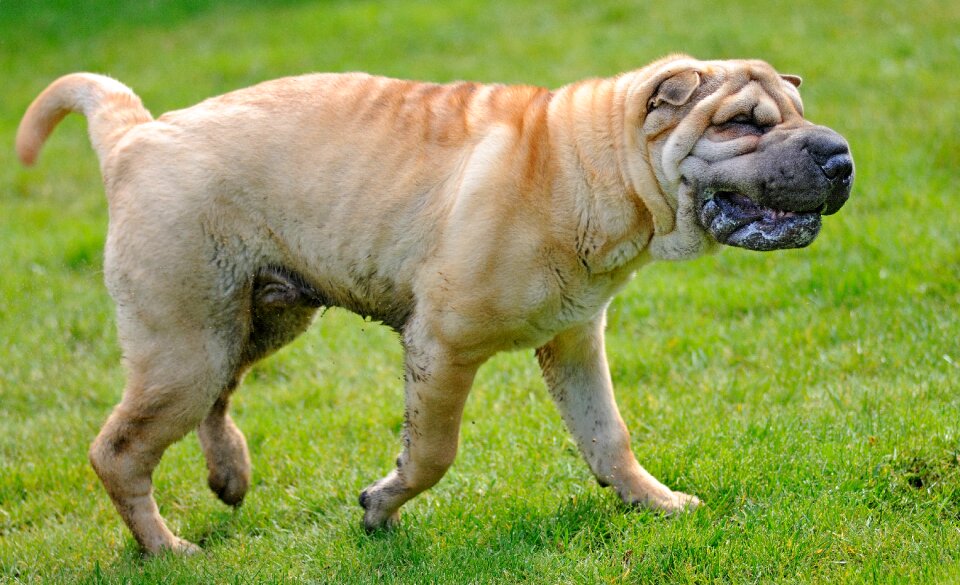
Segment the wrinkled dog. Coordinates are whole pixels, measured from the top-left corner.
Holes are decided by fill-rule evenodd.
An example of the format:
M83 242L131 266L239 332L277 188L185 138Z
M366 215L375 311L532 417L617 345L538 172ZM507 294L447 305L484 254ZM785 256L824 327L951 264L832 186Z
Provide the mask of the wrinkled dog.
M33 102L22 122L16 142L20 159L30 165L53 127L70 111L85 114L104 179L110 216L104 263L106 285L117 306L117 321L128 377L125 393L91 447L89 459L127 525L144 549L189 552L197 548L168 530L152 496L151 474L166 448L195 428L199 434L213 491L227 504L240 504L249 486L250 462L244 437L227 413L230 396L252 364L286 344L308 327L319 307L338 306L381 321L401 333L405 350L406 416L403 447L395 469L360 494L367 530L393 525L403 504L440 480L456 456L462 409L478 366L499 351L533 347L552 396L597 480L612 487L625 502L669 513L698 505L697 498L667 488L637 463L614 399L604 351L604 317L610 299L642 265L657 259L690 259L725 244L759 251L806 246L818 235L822 216L836 212L849 196L854 168L846 141L834 131L805 121L795 76L780 75L762 61L699 61L679 55L613 78L584 81L552 91L538 87L401 81L357 73L307 75L262 83L153 119L130 88L107 77L82 72L59 78Z

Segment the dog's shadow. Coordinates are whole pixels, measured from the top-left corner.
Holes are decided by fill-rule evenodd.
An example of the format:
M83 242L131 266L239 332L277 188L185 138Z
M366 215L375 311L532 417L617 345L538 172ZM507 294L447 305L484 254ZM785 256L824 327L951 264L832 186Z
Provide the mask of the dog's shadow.
M543 554L563 554L566 549L600 550L621 538L629 528L658 521L658 514L645 511L631 511L605 493L586 493L563 501L552 510L519 501L509 502L503 510L498 505L496 515L491 514L492 507L480 504L456 519L461 525L456 528L456 536L447 539L444 534L442 512L405 515L400 526L390 532L380 531L368 535L358 528L354 541L358 565L380 576L390 576L400 583L415 580L417 575L431 574L438 567L463 567L463 572L470 575L469 582L495 582L510 579L539 579L529 560ZM337 576L347 582L371 577L369 572L352 574L348 571Z
M512 501L498 507L495 515L485 505L467 506L456 515L456 535L447 539L443 526L452 521L444 511L419 508L408 512L394 529L367 533L358 523L328 525L330 532L318 531L293 522L312 538L324 538L342 543L338 558L330 558L319 551L305 554L298 544L297 563L308 563L293 570L308 579L324 574L345 582L369 580L373 575L405 582L405 577L430 574L438 566L461 566L479 581L502 579L505 574L535 578L528 563L530 556L545 553L563 554L565 549L598 550L624 539L639 525L670 521L653 512L632 510L605 492L585 492L567 499L550 509L521 501ZM277 526L251 527L235 510L223 510L208 517L209 521L198 531L188 531L183 534L202 548L199 563L169 553L148 557L131 538L110 567L96 566L84 581L93 583L173 577L189 566L202 573L208 563L216 563L215 558L244 538L267 534ZM262 564L254 560L248 569L259 578L269 578L272 563Z
M124 582L167 582L166 578L177 572L176 566L183 566L191 557L185 557L169 552L153 555L148 554L134 539L128 536L123 547L111 563L104 565L97 561L87 576L79 581L87 583ZM203 530L184 533L184 537L189 539L201 548L200 557L211 557L211 551L226 546L236 538L238 532L243 529L239 509L225 509L207 517Z

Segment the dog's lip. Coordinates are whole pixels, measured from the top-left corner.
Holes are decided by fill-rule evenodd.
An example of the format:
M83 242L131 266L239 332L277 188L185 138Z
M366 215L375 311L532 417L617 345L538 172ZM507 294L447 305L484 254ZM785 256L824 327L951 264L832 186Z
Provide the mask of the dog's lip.
M812 242L820 230L822 209L807 211L786 211L762 206L742 194L728 190L709 194L701 199L699 217L704 227L719 242L727 245L762 251L778 249L803 247Z

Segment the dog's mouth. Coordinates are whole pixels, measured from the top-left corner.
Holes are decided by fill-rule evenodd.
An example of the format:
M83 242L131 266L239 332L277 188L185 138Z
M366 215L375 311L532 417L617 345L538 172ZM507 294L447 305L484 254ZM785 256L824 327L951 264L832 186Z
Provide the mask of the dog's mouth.
M702 197L699 209L699 219L703 226L719 243L759 251L805 247L815 239L821 227L821 215L819 210L802 212L778 210L760 205L744 195L724 191Z

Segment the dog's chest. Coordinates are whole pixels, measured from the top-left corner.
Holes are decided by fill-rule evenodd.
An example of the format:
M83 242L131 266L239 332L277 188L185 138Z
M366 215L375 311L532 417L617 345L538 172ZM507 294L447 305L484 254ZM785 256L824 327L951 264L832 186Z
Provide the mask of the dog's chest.
M599 318L614 294L626 280L618 274L593 276L577 271L562 270L552 266L541 266L539 270L513 271L510 284L496 278L462 287L448 280L444 289L439 289L423 307L427 312L426 317L436 323L444 338L453 345L482 359L497 352L540 347L561 332Z

